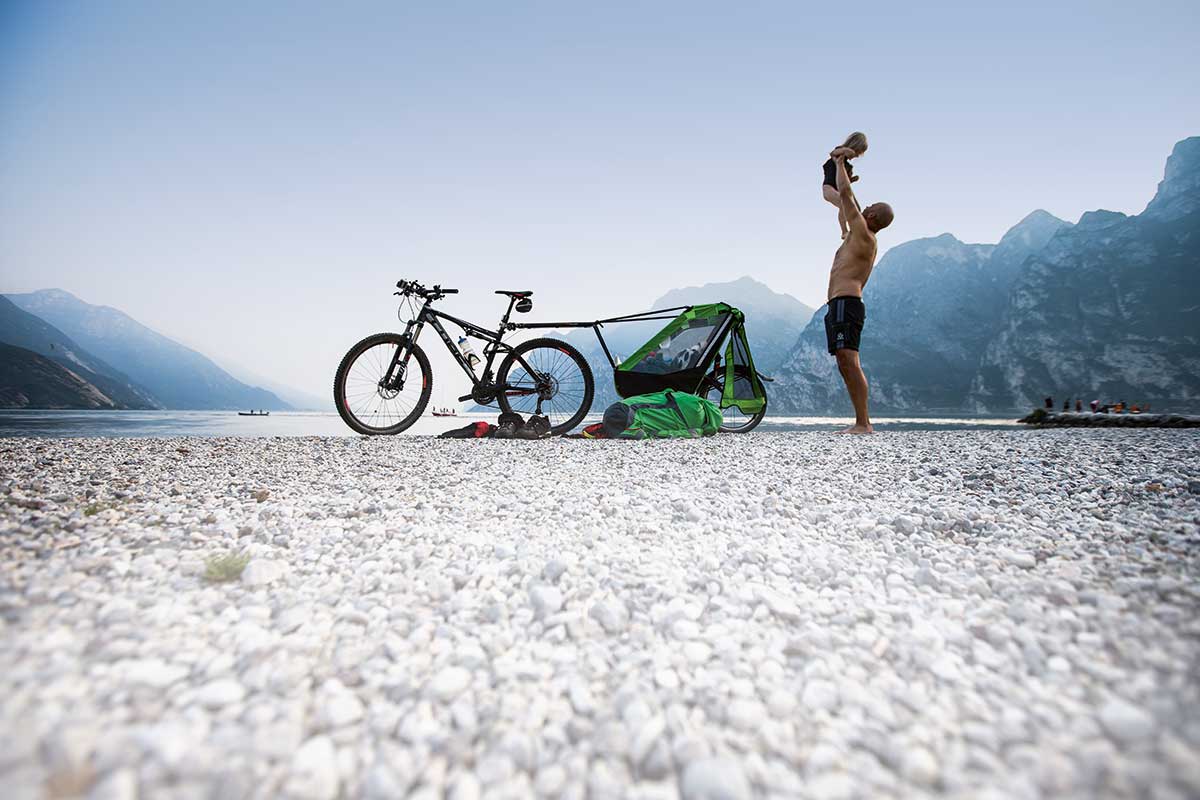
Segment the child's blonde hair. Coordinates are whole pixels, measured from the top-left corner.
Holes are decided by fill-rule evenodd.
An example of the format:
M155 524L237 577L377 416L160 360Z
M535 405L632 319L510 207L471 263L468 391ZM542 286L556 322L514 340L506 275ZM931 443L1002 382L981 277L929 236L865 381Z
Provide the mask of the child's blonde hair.
M846 139L842 146L852 149L860 156L864 154L868 147L867 137L863 132L852 132Z

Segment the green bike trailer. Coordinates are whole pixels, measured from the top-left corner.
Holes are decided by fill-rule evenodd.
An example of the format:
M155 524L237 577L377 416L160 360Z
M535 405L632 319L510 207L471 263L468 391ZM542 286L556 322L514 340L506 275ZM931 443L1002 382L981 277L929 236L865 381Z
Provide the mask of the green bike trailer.
M647 342L614 368L614 383L619 396L626 398L670 389L691 394L698 394L705 377L720 358L718 371L725 376L719 405L722 409L736 407L744 414L753 415L762 410L766 403L764 387L754 366L746 335L744 313L724 302L687 307Z

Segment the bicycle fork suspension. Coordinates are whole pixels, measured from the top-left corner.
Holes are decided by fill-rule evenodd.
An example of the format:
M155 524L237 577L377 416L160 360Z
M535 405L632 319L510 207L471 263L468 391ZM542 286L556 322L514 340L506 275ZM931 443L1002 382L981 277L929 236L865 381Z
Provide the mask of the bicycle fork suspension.
M409 356L411 352L407 344L412 340L405 336L405 344L396 347L388 367L379 384L380 390L398 392L403 390L405 381Z

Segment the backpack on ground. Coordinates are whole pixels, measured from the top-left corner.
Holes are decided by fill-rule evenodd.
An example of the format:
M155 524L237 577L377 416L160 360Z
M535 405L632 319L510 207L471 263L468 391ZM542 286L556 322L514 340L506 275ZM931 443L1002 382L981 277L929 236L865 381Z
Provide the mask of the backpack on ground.
M668 389L662 391L633 396L612 404L604 413L603 428L607 438L696 438L717 434L723 418L722 413L714 403L692 394Z

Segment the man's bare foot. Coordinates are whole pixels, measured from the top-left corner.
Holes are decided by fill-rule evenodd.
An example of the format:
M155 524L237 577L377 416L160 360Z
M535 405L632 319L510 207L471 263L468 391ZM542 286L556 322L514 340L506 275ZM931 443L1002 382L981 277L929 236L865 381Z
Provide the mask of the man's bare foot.
M865 435L874 433L873 426L869 424L865 425L861 425L855 424L845 429L838 431L839 434L844 434Z

